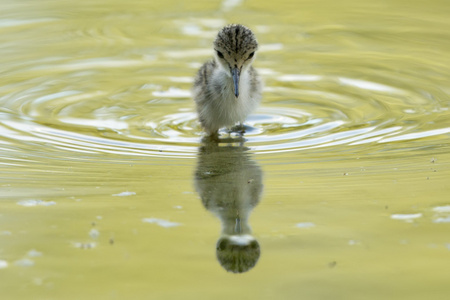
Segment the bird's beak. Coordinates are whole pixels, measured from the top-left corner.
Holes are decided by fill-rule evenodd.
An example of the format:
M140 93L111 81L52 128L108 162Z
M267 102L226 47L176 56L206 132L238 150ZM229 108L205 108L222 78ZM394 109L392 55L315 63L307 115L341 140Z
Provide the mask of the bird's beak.
M234 84L234 90L236 98L238 98L239 94L239 86L240 70L237 68L233 68L231 74L232 72L232 76Z

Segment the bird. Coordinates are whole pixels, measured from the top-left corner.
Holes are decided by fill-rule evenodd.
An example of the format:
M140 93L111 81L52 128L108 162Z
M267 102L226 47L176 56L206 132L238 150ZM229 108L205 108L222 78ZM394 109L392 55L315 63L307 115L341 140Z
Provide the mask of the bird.
M218 33L213 43L214 53L214 58L204 63L198 71L194 81L192 92L199 120L204 131L211 136L217 136L218 130L224 127L230 128L238 122L242 133L244 132L244 122L247 116L256 109L261 101L263 84L257 72L252 66L258 47L258 43L254 34L250 29L240 24L231 24L222 28Z

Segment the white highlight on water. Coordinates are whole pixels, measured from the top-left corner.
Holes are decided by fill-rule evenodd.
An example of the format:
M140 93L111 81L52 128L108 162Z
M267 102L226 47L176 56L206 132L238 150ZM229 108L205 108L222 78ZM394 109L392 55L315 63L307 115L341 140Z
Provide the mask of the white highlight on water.
M30 257L37 257L42 256L42 252L40 252L34 249L31 250L26 254Z
M310 222L305 222L301 223L297 223L296 226L298 228L311 228L317 226L314 223Z
M175 51L165 51L164 55L170 58L196 58L204 56L211 56L213 52L209 49L201 48L203 49L195 49Z
M113 194L112 196L122 196L120 197L124 196L128 196L135 195L137 194L134 192L124 191L126 192L122 192L117 194Z
M9 264L8 263L8 262L4 260L0 260L0 269L7 268Z
M156 97L160 97L179 98L187 98L191 97L191 92L187 90L184 90L173 87L171 87L166 91L155 91L151 94Z
M260 46L259 51L262 52L266 52L282 50L284 47L284 45L280 43L276 43L272 44L264 44Z
M285 82L309 82L322 80L323 77L318 75L295 74L294 74L285 74L287 75L282 75L277 78L278 81Z
M447 206L438 206L433 208L433 211L440 213L450 213L450 205L445 205Z
M393 214L391 215L391 219L407 221L411 221L412 219L416 219L422 217L422 213L418 213L414 214Z
M166 220L154 218L144 218L141 220L145 223L155 224L161 227L168 228L180 226L183 224L179 223L173 222Z
M93 239L97 239L99 237L100 233L97 229L93 228L89 231L89 236Z
M442 217L436 218L434 221L433 219L433 223L450 223L450 216L446 216L448 217Z
M49 206L54 205L57 203L53 201L46 201L40 200L31 199L27 200L22 200L16 203L19 205L27 207L42 206Z
M125 122L112 119L91 119L75 118L71 118L67 117L65 118L61 118L62 121L67 124L79 125L82 124L87 127L87 126L97 128L97 129L106 128L113 130L123 130L128 129L129 125L129 124Z
M383 143L395 141L409 140L416 139L438 135L450 133L450 127L446 128L431 130L413 133L401 135L389 138L383 139L379 143Z
M34 265L35 264L33 260L26 258L22 259L21 259L14 262L15 265L23 267L30 267Z
M343 84L344 85L348 85L359 88L368 90L384 92L401 93L402 93L402 91L398 89L385 85L377 83L362 80L340 77L342 78L338 78L339 83Z
M223 11L229 11L242 4L242 0L224 0L221 6Z
M433 208L432 210L437 213L434 220L433 219L433 223L450 223L450 215L447 214L450 214L450 205L446 205L444 206L438 206ZM438 216L441 215L444 214L444 216Z

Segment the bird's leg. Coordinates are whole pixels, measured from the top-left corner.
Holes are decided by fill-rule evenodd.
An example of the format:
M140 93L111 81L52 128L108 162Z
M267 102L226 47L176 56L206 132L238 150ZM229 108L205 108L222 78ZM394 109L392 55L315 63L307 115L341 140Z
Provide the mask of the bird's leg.
M243 139L241 135L241 141L240 139L239 145L242 149L243 148L245 143L245 139L244 138Z
M211 132L209 132L209 138L214 141L218 142L219 141L219 137L218 130Z

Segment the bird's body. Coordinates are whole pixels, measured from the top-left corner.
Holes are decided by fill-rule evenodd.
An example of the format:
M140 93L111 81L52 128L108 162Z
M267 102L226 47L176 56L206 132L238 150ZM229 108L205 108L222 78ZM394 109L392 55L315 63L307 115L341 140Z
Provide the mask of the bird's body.
M214 43L215 54L215 59L208 61L200 68L194 82L193 93L201 125L208 134L215 134L221 127L229 127L238 122L242 124L248 115L255 110L261 100L262 84L256 71L251 65L258 45L252 32L247 28L241 25L228 25L220 31Z

